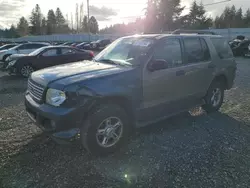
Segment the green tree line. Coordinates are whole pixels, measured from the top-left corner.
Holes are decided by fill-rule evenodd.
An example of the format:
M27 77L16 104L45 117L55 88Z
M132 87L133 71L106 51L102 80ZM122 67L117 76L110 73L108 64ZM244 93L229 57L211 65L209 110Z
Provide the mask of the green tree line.
M133 33L134 31L148 33L155 33L172 31L176 29L205 29L214 28L218 29L229 28L250 28L250 8L244 14L241 8L237 9L236 10L235 6L230 7L226 7L222 13L213 19L208 15L203 4L193 1L189 9L189 11L186 15L182 15L186 8L180 4L181 0L148 0L147 5L145 9L145 19L137 19L135 22L127 24L116 24L105 28L99 31L102 33Z
M89 22L86 15L81 15L83 18L78 18L75 20L80 20L76 22L77 28L73 28L73 19L71 19L71 27L69 27L70 24L68 20L67 21L59 7L55 11L52 9L49 10L46 16L43 15L40 7L38 3L32 11L28 21L24 16L20 18L16 26L12 25L10 29L0 30L0 36L9 38L20 37L30 35L47 35L56 34L79 33L85 33L90 32L94 34L98 33L99 29L98 27L98 23L95 17L93 16L90 17ZM78 4L76 4L77 10L78 12ZM82 5L80 9L83 9ZM80 15L76 15L79 17Z

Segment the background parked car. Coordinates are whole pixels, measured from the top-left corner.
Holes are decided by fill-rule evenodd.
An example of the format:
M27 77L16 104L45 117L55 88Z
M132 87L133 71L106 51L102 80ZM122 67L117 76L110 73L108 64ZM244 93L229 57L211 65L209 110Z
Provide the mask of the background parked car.
M12 43L14 44L6 44L0 47L0 51L9 49L14 47L18 45L19 44Z
M89 42L83 42L81 43L77 45L76 44L76 48L80 49L84 49L85 46L91 43Z
M70 46L75 42L66 42L61 45L67 46Z
M74 42L74 43L69 46L75 47L82 42Z
M10 74L19 74L23 76L24 77L28 77L33 71L41 69L48 67L67 63L72 62L83 60L90 60L94 57L94 53L90 51L85 51L77 49L72 47L60 46L47 46L49 47L44 47L37 50L33 52L28 55L13 55L10 57L11 59L6 69Z
M231 48L234 55L235 56L248 56L250 52L250 40L245 38L244 36L238 36L237 38L229 42L229 44Z
M14 54L28 54L42 47L50 45L47 43L24 43L26 44L21 44L7 50L4 50L0 51L0 61L6 61L6 58L11 55Z
M93 50L101 50L105 48L107 48L105 47L111 43L111 40L109 39L102 39L104 40L100 40L90 43L90 49Z

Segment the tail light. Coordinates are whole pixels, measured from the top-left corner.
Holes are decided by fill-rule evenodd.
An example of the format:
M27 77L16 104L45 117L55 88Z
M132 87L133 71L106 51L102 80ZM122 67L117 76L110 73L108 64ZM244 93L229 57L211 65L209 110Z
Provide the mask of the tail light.
M94 53L95 52L91 51L89 52L91 57L94 57Z

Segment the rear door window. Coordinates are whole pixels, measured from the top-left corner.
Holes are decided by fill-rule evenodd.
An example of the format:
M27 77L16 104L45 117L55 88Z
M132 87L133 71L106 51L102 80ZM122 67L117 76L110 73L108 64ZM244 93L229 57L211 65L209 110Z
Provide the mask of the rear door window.
M72 49L68 48L62 48L61 51L62 56L63 55L68 55L73 54L76 52Z
M184 38L184 43L187 59L189 64L190 63L196 63L205 62L209 60L210 60L210 53L206 43L204 39L197 38L193 38L189 37L191 38Z
M211 40L219 57L221 59L225 59L234 57L233 56L233 54L230 47L228 43L225 39L221 38L211 38Z

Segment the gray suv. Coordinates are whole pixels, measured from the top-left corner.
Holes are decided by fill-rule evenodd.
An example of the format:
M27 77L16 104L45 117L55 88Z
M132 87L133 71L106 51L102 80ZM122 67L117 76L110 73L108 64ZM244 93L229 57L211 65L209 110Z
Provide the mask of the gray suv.
M100 155L108 154L113 152L128 140L132 130L136 127L141 127L159 121L200 104L208 112L218 111L223 102L224 91L231 88L235 79L236 63L227 41L220 36L209 34L162 34L131 36L118 39L97 55L92 61L78 62L45 69L33 73L30 77L28 83L28 89L25 96L25 104L29 117L36 122L39 127L56 139L72 140L80 135L80 139L84 147L93 154Z

